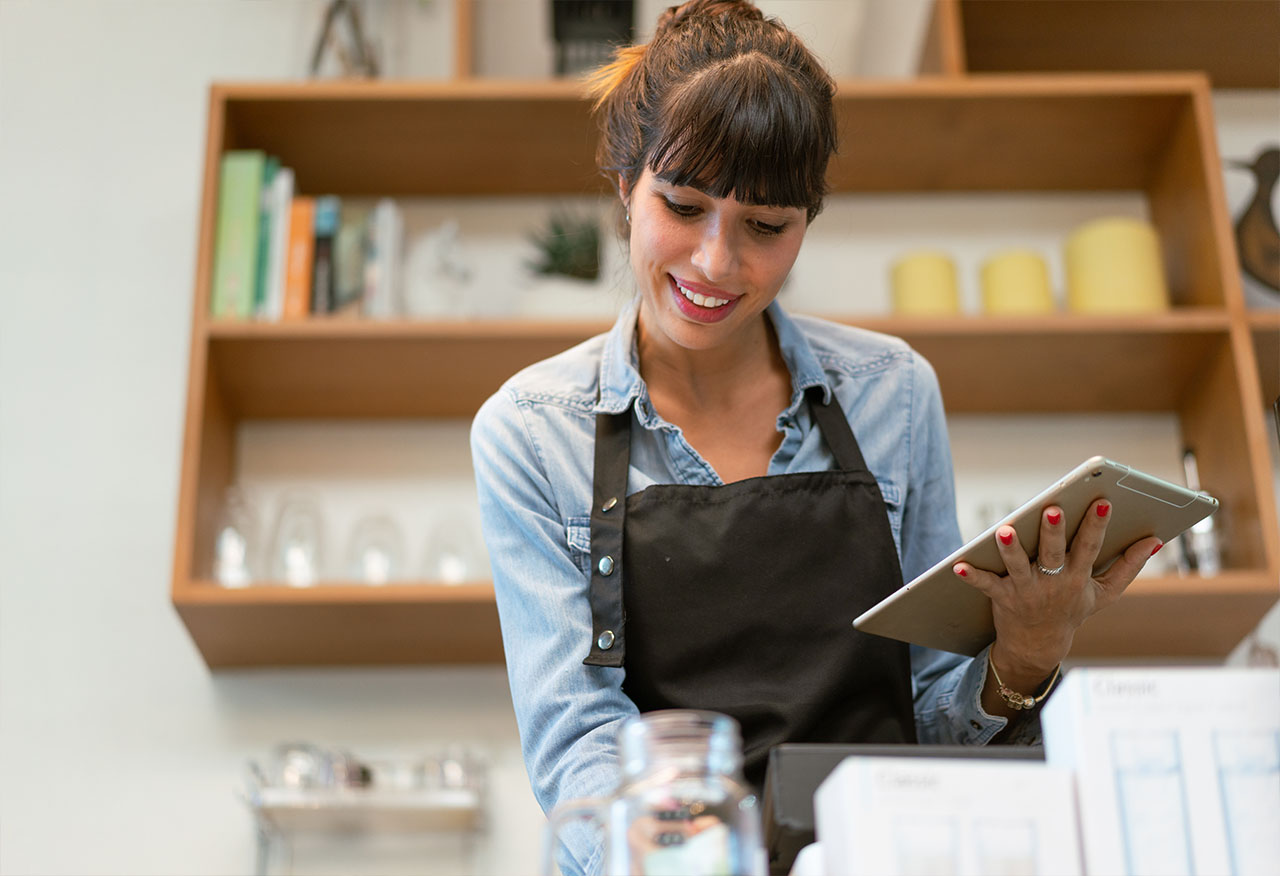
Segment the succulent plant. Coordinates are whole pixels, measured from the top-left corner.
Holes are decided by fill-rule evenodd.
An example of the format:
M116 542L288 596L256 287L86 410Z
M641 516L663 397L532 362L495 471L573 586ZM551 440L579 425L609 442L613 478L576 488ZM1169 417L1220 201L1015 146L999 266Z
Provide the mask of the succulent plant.
M586 280L597 280L600 272L600 239L599 222L596 216L575 216L566 212L557 212L550 217L546 227L530 235L530 240L538 250L539 260L525 263L535 273L545 275L561 275Z

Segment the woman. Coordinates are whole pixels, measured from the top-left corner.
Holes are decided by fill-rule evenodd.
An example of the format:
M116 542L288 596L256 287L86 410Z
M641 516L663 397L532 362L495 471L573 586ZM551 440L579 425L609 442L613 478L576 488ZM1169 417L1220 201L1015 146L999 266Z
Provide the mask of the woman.
M659 708L688 707L728 712L742 724L747 777L759 785L769 747L782 741L973 743L1034 740L1039 725L1021 705L1046 691L1082 620L1118 596L1157 545L1155 538L1138 543L1099 581L1089 577L1110 506L1100 501L1067 551L1059 508L1045 508L1038 567L1003 527L997 535L1010 573L1002 578L959 563L955 572L991 597L998 638L975 660L856 633L850 620L959 546L950 456L937 380L928 364L898 339L782 312L775 298L823 201L827 162L835 147L832 80L794 34L744 1L695 0L665 13L649 45L624 49L592 80L602 132L598 164L620 194L637 294L611 331L515 375L479 412L472 431L473 455L513 694L528 769L540 804L609 793L617 779L614 736L624 717ZM600 853L579 837L575 865L591 871Z

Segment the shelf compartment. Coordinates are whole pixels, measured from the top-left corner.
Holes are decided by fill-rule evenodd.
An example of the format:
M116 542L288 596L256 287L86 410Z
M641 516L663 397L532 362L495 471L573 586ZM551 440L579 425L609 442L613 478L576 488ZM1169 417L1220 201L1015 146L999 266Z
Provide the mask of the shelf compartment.
M340 323L317 321L305 324L220 324L210 329L209 369L233 418L470 416L512 373L608 328L604 323L462 322L454 323ZM940 377L948 410L957 413L1173 410L1204 358L1228 340L1227 314L1209 309L1187 309L1154 316L1106 317L1063 315L1040 318L992 318L928 319L841 316L834 319L902 337L932 362ZM997 391L991 381L998 374L1019 375Z
M470 80L463 82L391 81L217 85L211 87L211 103L225 121L218 149L255 148L280 156L283 164L294 169L300 193L351 196L421 196L598 193L607 187L594 161L596 134L580 86L573 82L498 82Z
M493 664L504 660L492 584L483 581L450 586L431 584L394 584L376 587L356 584L327 583L305 588L263 585L236 589L223 588L210 581L195 581L174 595L174 605L210 668L309 665Z
M464 82L398 82L259 84L219 84L211 87L212 138L215 149L253 148L267 150L295 170L301 192L371 197L596 193L609 188L594 167L596 136L583 87L573 81L515 82L472 80ZM844 79L838 82L834 105L842 135L840 152L832 162L831 183L834 191L1040 190L1143 189L1178 116L1207 84L1202 75L1158 74L940 78L905 81Z
M951 35L951 52L963 59L944 68L949 72L1047 72L1169 70L1206 70L1217 88L1280 88L1280 68L1275 50L1280 43L1280 5L1270 0L971 0L940 0L934 9L935 29ZM936 47L926 56L934 66L945 41L940 34Z

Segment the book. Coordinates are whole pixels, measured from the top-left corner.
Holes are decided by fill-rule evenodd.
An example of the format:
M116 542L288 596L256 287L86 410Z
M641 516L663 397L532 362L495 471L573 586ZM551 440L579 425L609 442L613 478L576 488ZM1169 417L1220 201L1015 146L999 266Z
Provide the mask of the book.
M291 211L295 183L293 169L280 167L274 177L269 190L270 240L267 261L265 297L262 317L273 321L280 320L283 314L286 269L290 231Z
M400 279L400 265L403 246L403 217L399 206L393 199L385 198L377 202L369 219L369 229L367 234L364 267L364 286L361 311L365 316L377 319L393 318L403 314L404 309Z
M210 299L212 315L216 318L250 318L253 312L253 297L261 204L261 191L266 155L259 150L230 150L220 159L218 203Z
M256 317L262 316L265 310L265 305L268 263L270 255L271 227L271 186L280 167L279 159L273 156L267 155L263 168L263 177L260 189L260 214L256 247L253 302L252 314Z
M316 314L329 314L332 310L335 297L334 247L340 219L341 199L335 196L324 196L316 199L315 203L312 284L311 291L311 313Z
M311 283L314 247L315 199L307 196L299 196L294 198L290 206L290 214L282 318L287 320L305 318L310 311L311 297Z
M340 213L340 222L334 246L334 264L335 290L330 312L334 314L358 315L364 288L364 268L368 223L371 211L366 205L343 202Z

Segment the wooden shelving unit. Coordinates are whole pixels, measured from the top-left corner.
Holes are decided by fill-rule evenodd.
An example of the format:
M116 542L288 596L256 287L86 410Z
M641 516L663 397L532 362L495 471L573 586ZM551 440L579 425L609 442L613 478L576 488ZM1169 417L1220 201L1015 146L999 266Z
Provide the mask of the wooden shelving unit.
M1269 311L1253 311L1248 314L1248 323L1252 336L1263 401L1268 405L1273 404L1280 396L1280 309Z
M1225 574L1215 579L1142 579L1118 605L1089 623L1078 636L1075 655L1226 655L1280 596L1280 549L1254 347L1270 328L1245 315L1221 184L1206 77L1195 74L1137 74L1121 76L936 77L898 83L840 82L837 101L843 148L829 175L836 192L1025 191L1134 191L1143 193L1164 245L1173 309L1159 316L933 320L840 318L904 337L935 364L951 412L1169 411L1178 416L1184 440L1198 449L1203 479L1223 501L1231 526ZM256 665L484 662L503 659L490 583L451 587L424 582L376 588L354 585L223 589L209 580L215 513L235 470L237 424L257 418L466 417L515 370L605 329L601 323L516 321L383 323L317 320L288 324L216 322L207 316L219 155L230 148L265 148L295 169L301 192L360 196L574 195L601 192L586 101L573 83L509 83L471 80L445 83L265 84L216 85L211 88L172 600L211 667ZM991 373L1006 374L1011 390L997 398L983 389Z
M1280 88L1280 65L1277 61L1277 48L1280 44L1280 4L1265 0L1009 0L936 0L920 71L947 74L1074 72L1206 71L1216 88Z

